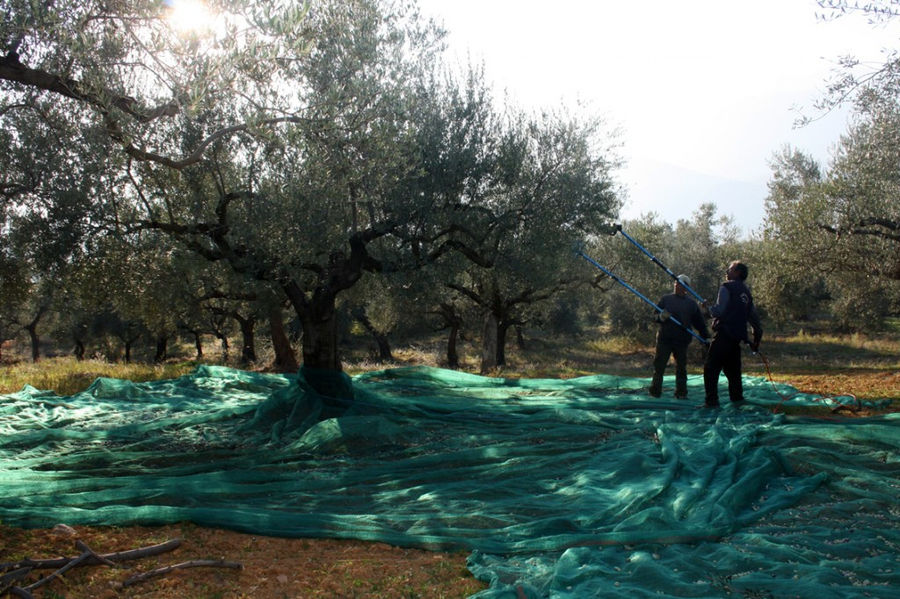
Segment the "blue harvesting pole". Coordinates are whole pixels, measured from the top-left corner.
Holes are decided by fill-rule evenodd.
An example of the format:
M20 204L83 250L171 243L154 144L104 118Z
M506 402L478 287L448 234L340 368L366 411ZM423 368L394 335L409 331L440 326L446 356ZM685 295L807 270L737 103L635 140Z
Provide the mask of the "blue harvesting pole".
M633 238L629 235L618 224L617 230L629 241L639 249L670 276L677 281L702 304L706 301L689 286L678 280L677 276L657 258Z
M651 300L642 294L622 279L612 272L598 263L589 256L580 250L576 250L577 254L609 276L615 281L630 291L642 300L651 306L659 313L663 313L665 311L657 305ZM669 320L681 327L694 337L704 344L709 344L709 341L695 333L691 328L682 323L675 317L670 315Z

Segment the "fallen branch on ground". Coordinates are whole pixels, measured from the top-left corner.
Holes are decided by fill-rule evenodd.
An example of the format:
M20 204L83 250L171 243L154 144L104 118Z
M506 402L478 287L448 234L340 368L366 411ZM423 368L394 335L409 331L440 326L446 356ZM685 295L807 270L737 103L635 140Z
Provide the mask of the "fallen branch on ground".
M93 556L85 559L82 565L99 565L108 562L117 563L157 555L174 550L181 545L183 539L177 538L160 544L137 549L99 555L92 552ZM37 560L27 559L18 562L0 563L0 573L21 568L42 569L58 569L81 556L70 558L63 558L41 559ZM80 541L77 541L75 547L83 548L79 545Z
M0 578L0 596L8 595L22 599L33 599L32 591L51 582L77 566L92 565L105 565L115 567L121 562L159 555L174 550L181 545L182 539L178 538L159 544L142 548L106 554L98 554L79 539L74 544L81 551L80 555L71 558L33 559L28 558L17 562L0 563L0 572L5 572ZM132 576L123 583L123 587L139 583L154 577L164 575L175 570L194 567L216 567L241 569L243 564L221 560L193 560L160 568ZM20 586L16 584L36 569L55 569L51 574L27 586Z

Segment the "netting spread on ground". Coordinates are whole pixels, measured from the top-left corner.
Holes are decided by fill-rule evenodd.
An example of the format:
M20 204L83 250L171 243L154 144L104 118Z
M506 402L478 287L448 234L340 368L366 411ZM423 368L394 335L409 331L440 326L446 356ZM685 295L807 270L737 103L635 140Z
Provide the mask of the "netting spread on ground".
M428 368L403 368L355 376L353 407L338 417L327 417L335 408L309 389L303 371L295 376L257 374L203 366L194 373L174 380L140 384L100 378L84 393L65 398L30 388L0 398L0 522L14 526L41 527L57 524L151 524L183 521L268 535L354 538L421 547L470 550L470 570L492 586L478 597L630 597L659 596L896 597L900 583L899 416L834 421L784 417L768 409L783 400L763 379L746 378L747 407L700 411L701 376L688 381L694 402L651 398L644 393L648 380L599 375L568 380L503 380ZM785 386L793 404L813 401Z

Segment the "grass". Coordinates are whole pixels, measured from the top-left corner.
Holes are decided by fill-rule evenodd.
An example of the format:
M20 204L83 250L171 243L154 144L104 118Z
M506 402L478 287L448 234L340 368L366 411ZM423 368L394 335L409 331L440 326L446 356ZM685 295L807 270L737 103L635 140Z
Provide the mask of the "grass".
M766 361L745 353L744 373L790 384L807 393L828 395L851 394L861 399L892 399L895 408L900 407L900 337L891 333L879 335L810 333L801 329L784 334L766 334L761 350ZM599 373L645 378L650 376L654 349L653 339L613 336L600 329L577 337L566 337L532 334L526 336L524 347L519 347L513 338L507 345L507 364L489 374L511 378L568 378ZM44 359L36 363L21 361L0 366L0 393L14 393L27 384L65 396L84 390L98 377L120 378L137 382L174 378L190 372L199 364L192 360L171 361L161 365L112 363L96 360L77 361L70 357ZM376 369L414 365L444 366L444 339L437 337L408 345L396 346L392 363L374 362L364 342L345 350L345 370L352 375ZM460 344L461 371L479 373L480 349L472 339ZM702 373L702 352L698 343L692 343L689 355L689 373Z
M192 371L196 366L197 362L185 361L157 365L133 363L129 364L90 360L78 361L71 357L44 358L38 362L18 362L3 366L0 370L0 393L10 393L18 391L27 385L43 390L51 390L59 395L66 396L85 390L97 377L105 377L130 380L136 382L176 378Z

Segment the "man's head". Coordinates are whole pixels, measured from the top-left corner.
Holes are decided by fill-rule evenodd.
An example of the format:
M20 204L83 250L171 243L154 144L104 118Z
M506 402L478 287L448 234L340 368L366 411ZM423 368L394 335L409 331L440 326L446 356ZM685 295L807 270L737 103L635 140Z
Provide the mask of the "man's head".
M687 293L686 287L690 287L691 281L690 277L685 274L681 274L677 276L674 288L676 294L683 295Z
M726 274L728 280L739 280L743 281L747 279L748 273L748 269L746 265L740 261L736 260L729 264Z

